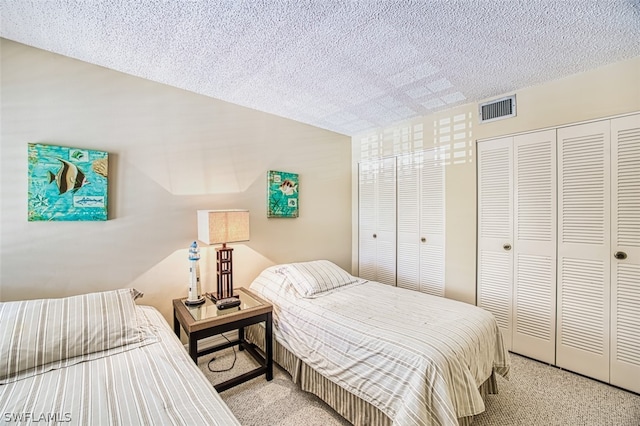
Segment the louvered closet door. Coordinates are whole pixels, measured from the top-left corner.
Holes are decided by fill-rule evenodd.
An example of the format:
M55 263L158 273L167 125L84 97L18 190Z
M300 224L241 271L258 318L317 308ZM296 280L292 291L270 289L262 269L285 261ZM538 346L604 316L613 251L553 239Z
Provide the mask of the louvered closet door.
M610 138L609 120L558 129L558 293L557 342L556 365L604 381L609 381L610 267Z
M612 262L611 274L612 298L611 327L612 328L610 383L640 393L640 115L618 118L611 121L612 173L612 249L609 254ZM617 252L626 254L626 259L616 259L613 255Z
M397 167L398 197L398 257L397 286L440 296L444 296L444 169L437 159L435 150L426 150L398 157Z
M363 278L395 286L396 268L396 174L395 157L376 160L359 163L359 275Z
M513 270L512 240L513 230L512 200L513 188L513 166L512 155L513 137L481 142L477 144L478 166L478 250L477 305L491 312L495 317L502 332L505 343L510 351L512 347L512 292Z
M556 130L514 136L514 242L513 253L514 257L513 304L513 351L549 363L555 363L556 295Z
M423 157L420 173L420 190L419 194L421 202L420 217L420 291L434 295L444 297L445 283L444 269L445 263L445 214L444 167L438 159L436 150L429 150L421 153Z
M419 291L420 287L420 215L420 198L419 194L420 188L419 179L422 157L412 154L398 156L397 163L397 200L398 204L397 213L397 251L398 255L397 262L397 286L403 288Z
M359 190L358 194L359 198L358 215L359 235L358 239L359 243L359 276L369 280L375 280L376 274L376 240L372 237L376 233L377 225L376 203L377 197L377 176L379 172L379 161L368 161L359 163Z

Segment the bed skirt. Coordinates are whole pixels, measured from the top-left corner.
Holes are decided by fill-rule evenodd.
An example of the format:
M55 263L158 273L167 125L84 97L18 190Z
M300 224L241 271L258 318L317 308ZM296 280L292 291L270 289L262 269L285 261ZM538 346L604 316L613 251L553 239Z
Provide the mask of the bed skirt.
M356 426L374 425L379 426L388 426L392 424L391 419L383 412L368 402L358 397L326 378L302 361L277 341L274 336L273 341L273 360L290 374L293 382L299 385L302 390L313 394L317 396L352 424ZM263 350L265 346L265 335L262 325L256 324L245 328L245 338ZM485 400L487 394L497 394L497 380L494 372L478 389ZM459 426L470 426L473 421L473 416L458 418Z

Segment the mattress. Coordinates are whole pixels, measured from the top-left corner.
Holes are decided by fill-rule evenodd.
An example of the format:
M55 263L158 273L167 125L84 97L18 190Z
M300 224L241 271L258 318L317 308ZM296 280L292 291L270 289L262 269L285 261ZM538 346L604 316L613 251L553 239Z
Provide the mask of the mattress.
M58 422L73 425L236 425L240 424L210 383L193 362L179 340L161 315L156 309L146 306L136 306L137 312L150 323L152 333L158 338L152 343L118 353L51 370L0 386L0 423L29 424L39 422L46 424Z

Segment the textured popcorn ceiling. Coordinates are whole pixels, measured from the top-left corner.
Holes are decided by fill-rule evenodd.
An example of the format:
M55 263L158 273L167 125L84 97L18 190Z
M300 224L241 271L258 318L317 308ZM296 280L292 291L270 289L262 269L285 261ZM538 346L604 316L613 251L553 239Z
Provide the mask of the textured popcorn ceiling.
M463 0L349 1L327 0L200 1L90 0L81 1L3 0L0 4L2 37L81 60L349 135L454 106L484 99L640 55L640 6L638 0Z

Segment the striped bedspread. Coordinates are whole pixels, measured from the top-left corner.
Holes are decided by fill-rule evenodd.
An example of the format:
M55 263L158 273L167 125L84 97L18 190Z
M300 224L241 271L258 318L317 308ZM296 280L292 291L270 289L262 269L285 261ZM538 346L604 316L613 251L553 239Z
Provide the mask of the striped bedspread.
M251 284L251 288L274 305L274 327L277 339L299 358L328 379L380 409L397 425L458 425L458 418L477 415L486 409L478 388L495 372L508 377L509 357L494 317L483 309L459 302L373 282L360 281L308 298L301 297L273 267L267 269Z
M240 425L235 417L188 355L184 348L159 312L152 307L138 306L139 311L148 319L159 338L158 342L112 355L53 370L11 383L0 386L0 424L127 425Z

